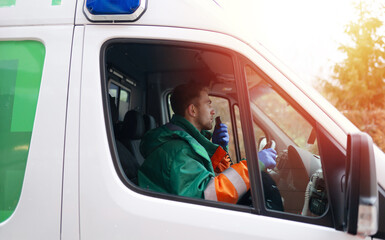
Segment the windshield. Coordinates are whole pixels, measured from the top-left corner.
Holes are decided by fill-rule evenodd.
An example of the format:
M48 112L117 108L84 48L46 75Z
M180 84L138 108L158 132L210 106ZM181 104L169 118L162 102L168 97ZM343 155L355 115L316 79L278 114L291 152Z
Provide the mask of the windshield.
M254 70L247 65L245 70L247 76L250 95L250 100L252 107L258 116L262 113L266 118L280 130L278 134L285 135L297 146L306 149L314 154L318 154L318 147L316 143L312 125L300 114L266 82L260 78Z

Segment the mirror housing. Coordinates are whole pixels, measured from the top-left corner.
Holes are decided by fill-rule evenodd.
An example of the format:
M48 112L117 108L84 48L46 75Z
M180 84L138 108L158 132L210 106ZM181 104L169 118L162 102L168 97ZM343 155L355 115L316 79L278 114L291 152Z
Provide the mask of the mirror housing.
M371 137L368 134L360 132L361 133L348 134L347 149L346 174L344 219L344 230L352 234L358 234L364 236L374 235L378 229L378 219L379 215L377 182L373 144Z

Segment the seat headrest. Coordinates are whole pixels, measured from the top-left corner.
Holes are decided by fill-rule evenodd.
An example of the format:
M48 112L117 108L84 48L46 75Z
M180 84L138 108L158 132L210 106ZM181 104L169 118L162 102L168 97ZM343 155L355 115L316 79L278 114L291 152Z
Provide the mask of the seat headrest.
M154 117L150 115L146 114L144 114L143 119L144 119L145 129L146 132L157 127L156 121Z
M122 138L125 139L131 139L135 140L140 139L142 138L145 132L145 126L143 116L142 114L134 110L129 110L125 115L123 123L122 132Z

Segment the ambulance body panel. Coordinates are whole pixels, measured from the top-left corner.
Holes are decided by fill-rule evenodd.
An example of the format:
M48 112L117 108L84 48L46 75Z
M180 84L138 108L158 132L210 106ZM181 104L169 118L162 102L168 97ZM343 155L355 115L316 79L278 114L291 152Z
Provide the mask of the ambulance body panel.
M58 239L60 235L61 207L62 190L64 143L67 102L68 81L72 33L74 27L68 26L28 26L26 27L4 27L0 28L1 41L14 40L19 41L30 40L41 42L45 48L45 58L38 101L27 163L22 190L18 205L11 217L0 224L2 239Z
M76 1L47 0L36 1L20 0L15 1L9 0L11 1L3 1L8 4L0 6L0 26L17 26L40 25L53 25L74 24L74 15L76 7Z
M0 239L60 239L64 240L89 239L195 239L199 238L238 239L323 239L327 238L346 239L363 239L358 235L348 234L342 225L335 223L336 206L345 206L329 196L336 192L343 192L344 182L341 176L341 188L329 189L327 207L324 214L309 217L296 213L284 213L268 210L259 197L252 196L253 206L240 206L155 193L141 188L129 181L122 171L115 141L111 107L107 96L110 84L116 84L120 90L132 95L132 109L146 113L156 114L152 105L159 105L158 125L162 125L169 120L167 105L168 84L175 87L175 76L190 72L176 68L150 73L136 81L135 76L143 66L138 63L136 70L124 72L131 80L121 84L109 76L110 67L120 60L110 60L109 49L119 45L128 48L134 44L140 45L150 53L152 49L159 50L163 47L189 52L222 54L232 60L234 71L233 76L221 75L226 80L213 82L223 86L234 86L241 91L248 91L247 82L240 69L249 65L263 73L268 84L296 106L301 114L311 118L318 135L337 152L332 156L346 156L348 134L360 131L317 92L302 82L254 39L247 26L242 24L216 1L146 0L146 10L135 21L94 21L84 14L87 10L85 1L47 0L35 2L26 0L7 0L5 6L0 6L0 42L40 42L45 50L41 81L30 143L23 151L29 151L20 196L16 207L8 218L4 219L0 216ZM248 127L260 121L246 97L238 95L235 90L226 90L222 93L216 89L212 96L227 97L225 91L234 91L228 94L229 102L240 109L243 132L248 159L256 153L246 148L254 141ZM385 184L385 154L374 145L374 155L380 196L378 201L383 201ZM150 87L159 87L158 95L149 98ZM277 140L278 146L289 140L283 137ZM384 202L380 202L380 216L384 214ZM209 70L216 71L207 60ZM231 110L233 122L236 114ZM163 84L149 85L158 81ZM262 192L254 190L251 195ZM197 55L197 62L202 59ZM133 53L133 58L139 54Z

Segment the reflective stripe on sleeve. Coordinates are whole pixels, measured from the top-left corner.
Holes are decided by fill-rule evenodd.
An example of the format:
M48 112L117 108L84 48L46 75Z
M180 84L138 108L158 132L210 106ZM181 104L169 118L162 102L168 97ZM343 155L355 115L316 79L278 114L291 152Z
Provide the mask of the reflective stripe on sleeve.
M246 164L241 162L242 163L235 164L216 177L211 179L204 192L205 199L210 200L226 202L235 204L239 199L241 197L246 193L249 188L249 180L247 166Z
M215 179L216 178L212 177L205 190L204 191L204 198L207 200L218 201L215 188Z
M245 184L246 184L247 190L250 188L250 184L248 172L247 164L246 160L244 160L237 164L233 164L231 167L241 176Z
M223 173L231 182L235 188L236 192L237 192L238 198L247 192L248 188L242 177L239 174L234 168L231 167L229 168L223 172ZM240 199L236 199L238 200Z

